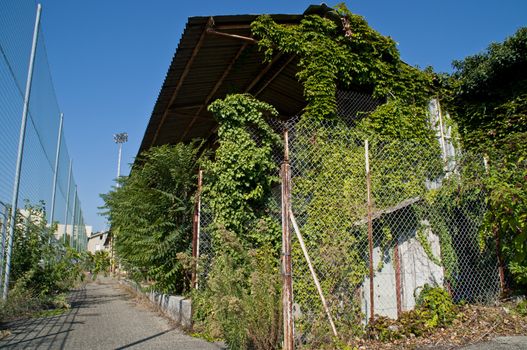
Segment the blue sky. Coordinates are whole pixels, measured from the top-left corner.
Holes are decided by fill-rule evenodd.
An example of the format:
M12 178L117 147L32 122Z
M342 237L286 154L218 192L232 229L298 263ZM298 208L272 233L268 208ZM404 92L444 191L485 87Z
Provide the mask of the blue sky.
M130 141L124 145L122 174L128 174L128 164L133 162L161 86L188 16L258 13L302 13L312 1L280 1L276 0L244 1L107 0L43 0L42 22L50 65L60 106L65 115L65 127L70 153L74 159L75 173L86 222L98 230L105 228L105 219L97 214L102 203L99 194L110 191L117 169L117 147L113 141L113 133L128 131ZM522 26L527 26L527 0L449 0L437 1L415 0L355 0L346 2L351 11L365 17L371 26L383 34L391 36L398 43L402 58L408 63L422 67L431 66L437 71L451 71L451 61L482 51L492 42L501 41Z

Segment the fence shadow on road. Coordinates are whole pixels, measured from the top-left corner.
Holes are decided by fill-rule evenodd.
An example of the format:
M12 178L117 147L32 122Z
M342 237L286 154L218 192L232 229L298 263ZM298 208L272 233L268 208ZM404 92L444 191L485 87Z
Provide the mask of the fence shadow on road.
M35 318L25 318L3 324L0 328L11 330L11 335L1 340L0 341L0 348L5 349L20 349L27 348L50 349L65 349L66 341L70 333L76 325L81 325L85 323L76 320L80 308L87 307L86 298L86 290L84 286L70 293L69 301L72 308L61 315Z

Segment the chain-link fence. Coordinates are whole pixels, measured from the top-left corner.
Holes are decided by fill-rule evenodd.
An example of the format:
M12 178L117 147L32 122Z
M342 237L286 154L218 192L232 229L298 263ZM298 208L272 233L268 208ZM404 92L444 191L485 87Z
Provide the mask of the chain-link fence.
M289 227L292 233L292 266L296 341L316 346L317 342L325 343L332 332L320 295L321 291L336 330L349 338L361 333L368 322L378 316L396 318L403 312L414 308L420 291L427 285L445 287L456 302L485 303L495 301L501 291L495 247L478 234L486 209L481 179L485 174L485 163L481 156L460 152L447 116L442 113L437 100L430 103L430 122L433 134L427 138L408 139L378 135L356 128L357 122L383 102L357 92L338 92L338 103L341 119L329 121L311 121L297 116L285 122L269 121L278 134L287 128L291 174L291 219L296 224ZM209 230L213 217L205 199L201 206L200 230L201 279L205 280L213 260L214 251ZM319 285L318 290L307 262L306 252L310 259ZM283 159L283 149L276 156L277 174ZM305 253L299 244L299 235L305 241ZM280 187L278 183L276 194L280 199Z
M86 245L86 229L72 169L72 162L67 146L61 114L51 76L42 26L39 20L36 2L30 0L0 2L0 123L3 127L0 131L0 145L2 152L0 159L0 201L6 205L16 202L17 208L21 209L26 205L43 205L48 222L58 222L57 238L63 240L68 239L71 245L83 250ZM24 140L23 147L19 147L20 132L25 108L27 112L27 121L23 136ZM10 242L9 229L3 230L2 242ZM17 177L17 158L21 155L19 177ZM17 182L19 183L18 191L13 191ZM8 227L9 223L2 222L2 227ZM2 263L6 257L3 248ZM13 196L17 196L18 200L14 201Z
M490 245L483 249L479 243L478 229L485 212L485 202L481 189L474 180L483 171L483 158L467 155L450 158L446 167L440 148L405 140L399 140L377 137L364 140L347 126L336 123L321 123L306 125L301 121L295 128L290 144L292 174L292 211L304 240L337 327L342 332L353 332L377 315L396 318L404 311L414 309L419 292L426 284L442 286L450 291L455 301L486 302L495 300L499 294L498 262ZM309 341L323 340L322 335L331 333L314 283L298 242L293 240L293 290L297 317L296 324L297 334ZM475 185L465 185L462 181L473 181Z

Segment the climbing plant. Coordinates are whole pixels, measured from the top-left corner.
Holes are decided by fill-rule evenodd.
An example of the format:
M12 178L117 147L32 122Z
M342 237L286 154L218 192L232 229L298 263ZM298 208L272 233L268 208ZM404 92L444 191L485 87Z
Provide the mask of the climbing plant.
M401 62L395 41L378 33L369 26L363 17L352 13L342 4L332 11L342 22L315 15L304 16L299 25L282 25L275 23L269 15L259 16L251 25L253 35L259 39L259 45L265 54L265 60L269 61L277 51L298 56L298 79L303 84L305 97L307 104L304 117L320 120L337 117L337 107L335 93L338 86L349 88L358 87L372 92L375 97L384 98L390 96L418 106L426 104L433 92L433 75Z
M483 182L489 207L481 232L482 238L493 244L497 242L509 271L516 283L527 286L527 189L526 185L527 165L527 28L523 27L503 42L491 44L486 51L454 62L455 70L450 80L445 80L446 85L450 88L449 107L453 112L453 117L459 124L463 142L466 149L483 154L486 160L485 178Z
M265 244L278 245L280 235L277 221L269 215L272 205L271 188L277 184L278 165L273 159L273 152L280 143L280 138L266 121L265 117L277 117L277 111L268 104L257 100L249 95L235 94L214 102L208 107L219 123L218 136L219 146L213 159L205 164L207 178L204 184L204 195L211 208L215 227L231 231L248 247L256 248Z
M281 323L279 286L280 278L278 269L280 240L280 231L278 221L278 207L272 194L272 188L278 185L278 165L273 159L273 153L280 149L280 138L268 123L268 118L276 118L278 113L272 106L245 94L234 94L212 103L209 108L218 122L218 146L213 158L203 164L204 180L202 201L210 207L213 223L205 229L212 235L213 257L209 274L201 289L194 292L195 307L199 329L211 336L222 336L231 349L274 349L278 347Z
M379 243L383 256L390 258L390 251L397 242L396 233L419 230L424 226L439 238L441 249L439 256L432 255L422 231L418 238L431 260L443 268L445 281L453 286L458 278L458 259L453 244L453 237L460 229L458 219L468 217L474 213L458 213L457 208L470 196L455 196L457 176L449 175L452 186L439 187L448 170L436 133L439 127L431 123L429 101L434 98L444 99L445 93L440 83L440 78L429 69L423 70L408 65L401 60L395 42L372 29L362 17L352 13L342 4L333 9L322 7L318 14L306 14L297 25L279 25L269 16L260 16L252 24L251 28L266 61L271 61L278 52L296 56L298 72L297 77L303 87L306 104L301 118L295 126L292 154L294 164L301 164L293 181L294 212L303 219L302 230L316 266L328 266L321 282L336 315L336 322L345 325L344 329L354 329L360 310L352 293L360 288L367 273L367 236L364 224L366 210L364 140L369 140L374 210L379 211L396 207L407 200L413 200L402 213L408 216L407 227L394 225L394 215L376 221L374 236ZM377 108L357 114L351 118L340 115L336 96L339 89L361 91L371 95L377 100ZM320 304L316 300L316 291L308 275L295 277L295 297L309 318L310 310L320 311ZM311 320L297 322L300 331L312 334L318 323ZM302 254L298 246L293 246L294 261L302 261ZM457 219L448 219L441 211L452 213ZM323 326L320 334L328 334L330 330ZM445 198L458 199L449 202ZM453 124L446 118L445 123Z

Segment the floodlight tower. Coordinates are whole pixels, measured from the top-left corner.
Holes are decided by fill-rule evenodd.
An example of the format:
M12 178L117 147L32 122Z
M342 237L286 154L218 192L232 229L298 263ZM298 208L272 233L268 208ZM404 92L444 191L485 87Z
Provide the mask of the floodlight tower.
M126 132L114 134L114 142L118 144L119 148L118 155L118 160L117 175L117 179L119 179L120 175L121 162L122 148L122 144L128 141L128 134Z

